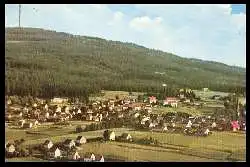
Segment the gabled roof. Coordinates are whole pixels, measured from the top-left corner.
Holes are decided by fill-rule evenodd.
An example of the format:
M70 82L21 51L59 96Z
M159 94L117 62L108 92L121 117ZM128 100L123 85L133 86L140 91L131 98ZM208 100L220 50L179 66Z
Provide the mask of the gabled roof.
M50 140L46 140L44 143L44 145L46 145L50 143L51 141Z
M64 144L69 144L74 140L70 139L66 139L64 142Z
M129 133L124 133L120 136L127 138L126 137L130 135L131 136Z
M82 136L78 136L76 139L77 140L81 140L79 139L86 138Z
M100 158L104 158L104 156L99 154L98 154L95 155L95 160L99 161L100 160L102 159Z
M95 154L90 152L86 152L88 153L85 153L84 157L86 158L90 158L92 155L92 153L95 157Z
M54 152L58 149L61 151L59 148L60 147L58 147L54 145L55 146L51 146L53 147L49 149L49 152Z

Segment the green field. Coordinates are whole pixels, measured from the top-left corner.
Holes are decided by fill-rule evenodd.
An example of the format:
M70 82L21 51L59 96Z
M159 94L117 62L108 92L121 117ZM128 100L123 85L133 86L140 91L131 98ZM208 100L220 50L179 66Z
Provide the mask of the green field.
M159 146L149 146L132 143L110 142L93 142L83 145L79 152L81 154L88 152L93 152L97 154L103 154L104 156L113 158L120 157L117 159L128 161L201 161L245 161L246 143L246 135L243 133L221 132L215 132L210 136L205 138L201 137L187 136L180 134L149 132L136 131L125 128L116 128L115 131L116 135L120 135L124 132L128 132L135 138L152 137L156 139L160 142ZM69 134L66 129L65 134L58 135L56 130L40 129L40 133L46 133L54 134L54 136L45 136L27 137L24 145L42 144L47 138L55 142L61 142L68 138L75 139L78 135L82 135L89 139L103 136L102 135L104 130L93 131L89 132L84 132L77 134ZM23 161L33 160L29 157L17 160ZM22 131L18 131L18 135L14 134L11 134L20 137ZM7 139L10 134L7 128Z

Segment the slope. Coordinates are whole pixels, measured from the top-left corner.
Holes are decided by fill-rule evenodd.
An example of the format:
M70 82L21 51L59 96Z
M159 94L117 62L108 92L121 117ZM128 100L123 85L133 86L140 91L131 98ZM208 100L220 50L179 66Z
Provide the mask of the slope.
M33 28L6 28L5 33L6 47L5 51L6 65L6 93L11 94L27 94L27 92L33 94L43 95L49 92L53 95L64 95L66 91L68 95L72 95L77 92L96 91L100 89L117 90L131 90L135 91L152 90L160 90L162 83L166 83L171 86L176 87L185 87L196 88L208 87L213 90L226 91L234 91L236 88L241 89L245 87L245 74L246 72L244 68L229 66L221 63L184 58L168 53L157 50L145 48L145 47L130 43L125 43L114 41L110 41L99 38L83 36L75 36L70 34L59 32Z

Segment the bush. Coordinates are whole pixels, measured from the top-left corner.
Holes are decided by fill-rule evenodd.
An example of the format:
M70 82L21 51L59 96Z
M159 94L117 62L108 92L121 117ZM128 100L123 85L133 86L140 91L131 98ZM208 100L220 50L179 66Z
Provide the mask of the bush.
M152 145L158 145L159 144L158 140L155 139L151 137L148 138L134 139L135 142L139 144L150 145L154 144Z
M83 129L79 124L76 128L76 133L80 133L83 132Z

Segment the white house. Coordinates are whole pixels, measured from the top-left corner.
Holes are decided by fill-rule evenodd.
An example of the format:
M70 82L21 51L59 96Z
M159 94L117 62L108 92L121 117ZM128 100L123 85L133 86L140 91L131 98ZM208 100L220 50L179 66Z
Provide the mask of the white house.
M52 141L48 140L46 140L43 145L43 146L45 149L49 149L52 148L53 144Z
M78 136L76 139L76 142L74 143L79 144L84 144L88 141L87 140L86 138L82 136Z
M47 151L47 156L50 158L60 158L61 156L61 150L60 149L56 147L52 147L49 151L48 153Z
M64 146L68 148L73 148L71 147L75 146L75 144L74 140L69 139L65 140L65 142L63 144Z
M78 152L77 151L73 151L68 154L68 159L72 159L75 160L80 159L80 156Z
M68 101L68 99L66 98L54 98L50 101L53 103L67 103Z
M84 157L85 157L84 160L85 161L95 161L96 158L94 154L92 153L86 153Z
M61 108L62 107L58 106L55 112L58 113L56 112L61 112Z
M9 153L14 153L15 151L15 146L12 144L7 144L6 147L6 151Z
M115 139L115 133L112 131L110 131L109 134L108 138L110 138L108 139L114 141Z

